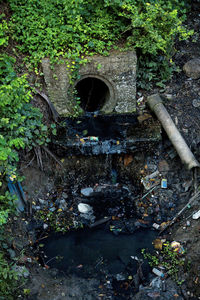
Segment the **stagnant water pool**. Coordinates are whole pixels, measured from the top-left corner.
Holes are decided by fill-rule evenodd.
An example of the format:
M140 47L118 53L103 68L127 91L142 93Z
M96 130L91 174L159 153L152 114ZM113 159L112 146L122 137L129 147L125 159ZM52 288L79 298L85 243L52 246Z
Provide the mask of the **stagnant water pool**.
M147 248L151 251L153 247L152 242L156 237L156 232L148 229L140 229L133 234L122 234L116 235L104 229L98 229L86 229L61 235L53 235L44 240L44 245L43 249L44 253L44 263L49 267L58 269L66 274L74 273L80 276L86 277L97 274L101 272L112 275L121 274L130 274L134 275L137 271L138 267L138 261L131 257L135 256L139 259L143 258L141 251L142 248ZM147 262L142 262L143 270L146 274L150 271Z

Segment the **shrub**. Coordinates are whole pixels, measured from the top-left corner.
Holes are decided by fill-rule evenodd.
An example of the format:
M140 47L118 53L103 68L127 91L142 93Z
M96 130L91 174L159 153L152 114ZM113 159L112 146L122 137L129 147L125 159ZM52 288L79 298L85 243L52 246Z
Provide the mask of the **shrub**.
M74 1L64 0L58 0L54 1L48 0L9 0L10 6L13 13L11 20L10 26L13 38L18 42L18 47L21 52L28 54L31 65L36 67L43 57L50 57L52 61L56 61L60 56L71 60L70 68L74 69L73 61L77 64L81 63L86 55L92 55L95 53L99 53L103 55L108 55L110 49L116 46L117 41L122 41L125 48L133 48L137 50L139 58L140 80L146 81L157 80L165 81L174 69L170 60L173 53L174 41L177 36L181 39L186 39L193 33L185 28L182 23L186 16L187 5L185 1L171 0L151 0L147 2L143 0L106 0L102 1L94 0L78 0ZM145 78L146 72L151 74ZM159 68L154 64L158 62Z

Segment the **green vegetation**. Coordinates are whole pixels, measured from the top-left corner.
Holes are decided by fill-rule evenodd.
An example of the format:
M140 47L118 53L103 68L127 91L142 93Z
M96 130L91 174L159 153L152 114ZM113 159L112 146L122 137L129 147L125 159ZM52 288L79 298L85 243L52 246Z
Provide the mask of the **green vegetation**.
M1 189L0 198L0 240L3 241L7 239L4 234L4 227L8 222L9 214L16 212L15 203L15 197L10 195L8 191L6 191L7 177L12 175L13 180L18 180L17 173L17 164L19 160L19 150L25 149L25 148L29 150L36 146L39 146L45 144L50 140L48 137L48 127L42 123L42 113L36 108L32 106L30 102L32 98L32 91L27 80L27 75L17 76L17 75L14 69L15 59L5 54L0 54L0 185ZM13 299L13 295L16 287L20 284L16 273L12 268L11 264L7 262L5 251L1 242L0 250L0 299ZM1 15L0 34L0 42L1 50L4 50L8 43L8 25L6 21L2 19L5 15Z
M167 274L172 277L172 278L177 284L181 285L184 281L180 280L180 275L184 270L189 268L189 264L187 263L186 262L183 254L181 255L177 252L174 251L169 242L167 242L163 244L163 246L162 250L154 255L150 253L146 252L146 250L142 248L142 253L145 259L148 259L150 267L155 267L161 265L165 268Z
M13 300L13 296L11 294L17 287L18 276L16 271L14 270L10 264L8 264L7 260L4 258L3 253L0 253L0 299L5 300Z
M43 57L50 57L52 61L57 61L59 57L68 59L71 62L67 64L67 68L75 69L77 64L85 62L84 56L99 53L103 55L108 55L110 50L117 47L118 41L124 49L135 48L139 58L139 73L140 85L143 87L149 87L149 83L153 80L159 82L160 85L168 79L175 68L171 59L174 52L174 43L176 38L183 39L187 39L192 33L192 31L187 31L182 23L186 16L186 5L185 1L172 0L152 0L148 1L140 0L106 0L102 1L94 0L58 0L54 1L48 0L43 0L39 1L35 0L9 0L10 6L13 14L11 18L10 27L12 34L12 38L16 40L18 49L23 53L27 55L26 60L28 65L37 69L39 63Z

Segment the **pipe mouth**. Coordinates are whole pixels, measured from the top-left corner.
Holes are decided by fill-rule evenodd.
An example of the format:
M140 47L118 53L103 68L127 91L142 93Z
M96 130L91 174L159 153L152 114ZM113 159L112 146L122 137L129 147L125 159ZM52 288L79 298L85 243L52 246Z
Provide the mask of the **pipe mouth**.
M90 76L89 76L82 79L75 85L75 89L77 90L77 95L80 99L80 105L83 110L87 112L93 112L101 110L105 104L105 103L109 101L110 97L110 91L108 85L102 80L98 78Z

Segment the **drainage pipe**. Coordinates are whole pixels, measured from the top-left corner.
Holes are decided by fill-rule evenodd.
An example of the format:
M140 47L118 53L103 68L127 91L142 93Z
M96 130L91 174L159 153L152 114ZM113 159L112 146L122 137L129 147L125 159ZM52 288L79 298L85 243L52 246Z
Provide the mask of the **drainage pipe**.
M164 106L160 97L158 94L153 94L155 95L152 95L147 98L147 102L152 111L155 113L161 123L167 134L169 138L176 150L182 161L187 167L189 170L196 167L200 167L199 163L195 158L193 154L175 125L169 114Z

